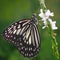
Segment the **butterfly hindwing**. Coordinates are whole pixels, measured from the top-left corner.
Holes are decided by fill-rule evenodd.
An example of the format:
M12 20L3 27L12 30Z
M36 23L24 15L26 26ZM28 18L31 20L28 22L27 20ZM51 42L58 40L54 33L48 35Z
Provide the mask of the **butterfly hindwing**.
M31 23L30 19L25 19L20 21L19 21L15 23L14 23L6 29L4 30L3 34L5 38L8 42L12 42L17 48L20 52L22 54L24 55L22 56L28 57L32 57L36 55L39 50L40 41L39 38L40 40L37 28L35 24L33 23Z

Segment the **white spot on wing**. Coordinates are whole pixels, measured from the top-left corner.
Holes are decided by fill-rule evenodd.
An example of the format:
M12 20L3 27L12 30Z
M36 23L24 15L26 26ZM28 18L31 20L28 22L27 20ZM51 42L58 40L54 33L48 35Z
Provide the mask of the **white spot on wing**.
M30 20L27 21L23 24L23 26L30 22Z
M17 33L16 32L16 30L14 30L13 34Z
M16 39L16 37L13 38Z
M28 40L27 43L28 45Z
M29 49L27 48L25 48L25 51Z
M14 43L14 41L11 42Z
M30 30L28 30L26 34L26 38L27 40L30 33Z
M29 44L31 44L31 35L29 38Z
M24 47L21 47L22 50Z
M22 45L22 43L19 44Z
M26 27L23 27L20 33L20 36L22 34L25 28Z
M18 28L20 28L20 24L19 23Z
M7 37L9 37L8 35Z
M17 23L14 24L17 25Z
M14 25L13 30L16 30L16 26L15 27Z
M20 33L21 29L18 29L16 33L18 35Z
M11 37L13 37L12 34Z
M7 34L6 32L5 35Z

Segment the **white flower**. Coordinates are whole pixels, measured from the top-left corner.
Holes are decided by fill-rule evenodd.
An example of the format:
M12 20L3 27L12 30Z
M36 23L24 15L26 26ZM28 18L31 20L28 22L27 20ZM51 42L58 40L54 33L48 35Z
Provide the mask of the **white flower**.
M56 26L56 21L51 21L53 22L50 22L52 30L55 30L59 28L57 27Z
M40 14L39 15L42 19L42 21L46 20L46 17L44 11L43 13L43 9L40 9Z
M54 16L54 13L52 12L49 11L51 10L47 10L45 13L46 17L50 18L48 17L50 16Z
M42 28L43 29L49 26L47 26L47 21L43 21L44 25Z
M47 27L48 27L47 19L49 22L50 22L52 30L54 30L58 29L56 26L56 21L51 21L53 20L49 17L53 17L54 15L54 13L52 12L49 11L51 10L46 10L44 13L43 9L40 9L40 13L39 16L41 17L44 24L45 25L41 28L43 29Z
M54 15L53 11L51 14L50 10L46 10L44 13L42 8L41 10L40 8L40 14L39 15L42 19L42 21L44 21L48 19L49 21L50 17L50 16L54 16Z

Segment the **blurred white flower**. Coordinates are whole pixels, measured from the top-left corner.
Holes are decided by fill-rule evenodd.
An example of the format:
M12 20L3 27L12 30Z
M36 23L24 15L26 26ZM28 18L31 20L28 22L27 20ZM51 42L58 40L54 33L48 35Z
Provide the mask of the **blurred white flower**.
M49 11L51 10L46 10L44 13L42 8L41 10L40 8L40 14L39 15L42 19L42 21L44 21L48 19L49 21L50 17L50 16L54 16L54 13L52 12Z
M43 13L43 9L40 9L40 14L39 15L42 19L42 21L45 21L46 20L46 16L44 12Z
M50 22L52 30L55 30L59 28L57 27L56 26L56 21L51 21L53 22Z
M54 13L52 12L49 11L51 10L47 10L45 13L46 17L50 18L48 17L50 16L54 16Z
M40 9L40 13L39 16L41 17L44 24L45 25L41 28L43 29L47 27L48 27L47 19L49 22L50 22L52 30L55 30L59 28L57 27L56 26L56 21L51 21L53 20L49 17L53 17L54 15L54 13L52 12L49 11L51 10L46 10L44 13L43 9Z

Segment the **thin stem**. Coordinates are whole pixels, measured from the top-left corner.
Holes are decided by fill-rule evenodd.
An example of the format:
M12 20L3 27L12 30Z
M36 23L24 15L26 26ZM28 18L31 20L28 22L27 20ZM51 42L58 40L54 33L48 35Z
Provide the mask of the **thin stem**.
M58 48L58 44L54 35L51 36L50 34L51 38L52 38L51 42L52 40L52 45L53 53L56 59L57 60L59 60L59 55Z
M39 6L43 9L46 9L45 2L45 0L39 0L41 6Z
M59 60L59 56L58 45L56 38L57 37L53 34L55 34L51 28L50 24L48 27L48 30L51 38L52 46L53 54L55 58L55 60Z
M59 60L59 55L58 48L58 44L56 38L56 36L54 36L54 33L50 25L52 24L49 24L48 26L48 30L50 35L52 44L52 48L55 59L55 60ZM47 9L45 4L45 0L39 0L41 9L46 10Z

